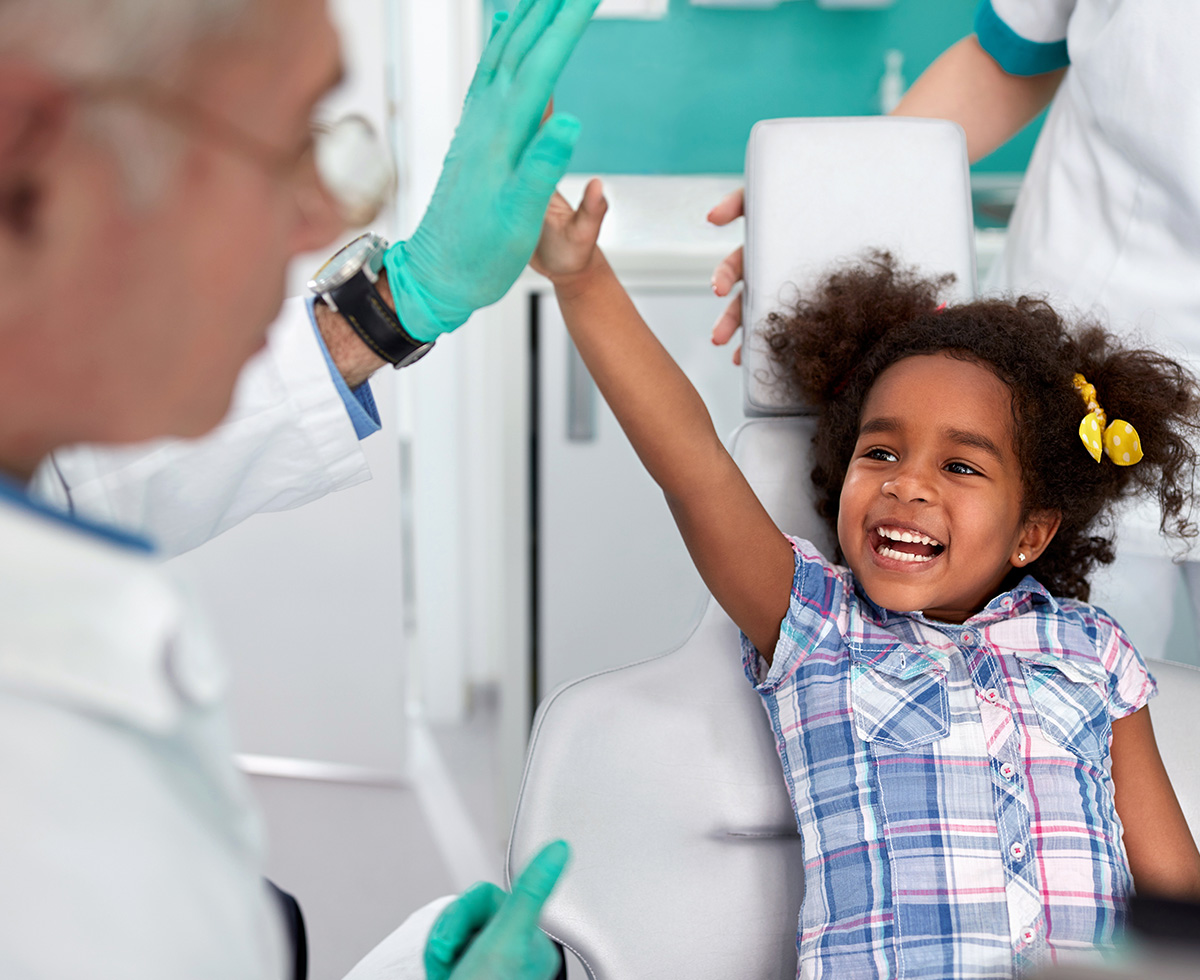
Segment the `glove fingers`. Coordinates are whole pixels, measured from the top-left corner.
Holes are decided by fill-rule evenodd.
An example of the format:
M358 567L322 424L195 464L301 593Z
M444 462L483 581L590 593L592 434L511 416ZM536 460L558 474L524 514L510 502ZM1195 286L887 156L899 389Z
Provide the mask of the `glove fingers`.
M564 0L552 24L541 34L537 46L525 56L516 75L518 98L545 103L582 35L589 24L600 0Z
M505 11L499 11L494 14L493 19L492 28L489 37L489 42L493 39L503 26L509 20L509 14Z
M568 845L560 840L547 845L532 859L513 885L512 891L493 921L498 931L520 930L536 928L542 908L553 890L567 862L570 852Z
M425 964L428 980L445 980L471 939L491 921L506 899L506 893L495 885L487 882L481 882L474 885L442 912L432 928L425 949Z
M566 172L581 131L581 124L575 117L561 113L553 116L545 123L518 163L514 177L515 184L512 194L512 205L518 216L540 223L551 195Z
M481 80L490 78L494 73L499 63L505 47L514 27L514 18L506 12L497 12L494 16L490 34L479 61L473 81L473 85Z
M510 40L503 53L499 68L511 77L515 76L521 65L530 52L541 45L543 35L553 23L565 0L532 0L528 4L528 9L520 24L516 27Z

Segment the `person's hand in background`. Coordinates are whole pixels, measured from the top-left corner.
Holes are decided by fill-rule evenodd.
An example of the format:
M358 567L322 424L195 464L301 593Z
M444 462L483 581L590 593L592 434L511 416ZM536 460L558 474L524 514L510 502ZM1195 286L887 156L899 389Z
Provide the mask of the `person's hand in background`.
M712 286L714 293L719 297L726 297L742 281L744 272L744 254L742 246L725 258L714 271ZM742 324L742 294L739 289L713 328L712 340L715 345L728 344ZM715 225L724 226L744 215L744 189L740 189L724 197L707 215L709 222ZM734 365L740 365L742 346L738 344L733 356Z
M566 842L556 841L543 848L530 862L515 882L511 894L490 883L477 883L443 911L431 930L425 951L426 980L552 980L560 966L559 955L553 943L537 926L541 910L556 884L570 855Z

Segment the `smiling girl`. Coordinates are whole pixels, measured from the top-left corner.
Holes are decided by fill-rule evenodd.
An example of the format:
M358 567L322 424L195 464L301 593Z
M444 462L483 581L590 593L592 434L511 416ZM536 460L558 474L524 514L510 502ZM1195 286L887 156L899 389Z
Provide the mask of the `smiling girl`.
M640 317L595 244L606 207L599 181L592 181L577 212L560 197L552 203L533 264L552 280L574 342L649 473L660 485L695 564L715 598L741 629L746 670L765 702L805 847L806 885L798 938L800 976L970 978L1019 976L1047 961L1093 957L1119 937L1129 891L1200 898L1200 858L1157 751L1146 706L1155 685L1118 625L1087 601L1089 571L1114 556L1104 529L1117 502L1142 493L1158 496L1165 532L1188 538L1199 399L1195 380L1177 364L1155 352L1126 350L1098 326L1071 332L1045 303L1029 299L946 307L938 298L947 281L924 281L884 256L828 277L817 292L768 324L768 342L797 392L819 410L813 475L821 515L837 532L833 562L808 543L780 533L722 444L698 395Z

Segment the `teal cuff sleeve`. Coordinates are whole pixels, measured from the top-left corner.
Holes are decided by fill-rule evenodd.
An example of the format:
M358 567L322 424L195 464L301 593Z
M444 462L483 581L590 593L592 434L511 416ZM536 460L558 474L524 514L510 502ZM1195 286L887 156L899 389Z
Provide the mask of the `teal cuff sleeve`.
M982 0L975 17L975 31L981 46L999 65L1007 73L1020 76L1038 75L1068 66L1070 62L1066 39L1053 42L1037 42L1028 40L1019 35L996 13L991 0Z
M368 382L363 384L353 390L349 388L333 360L317 326L314 310L315 299L310 297L307 302L310 321L333 381L344 403L356 434L360 440L380 430L381 426L378 410Z

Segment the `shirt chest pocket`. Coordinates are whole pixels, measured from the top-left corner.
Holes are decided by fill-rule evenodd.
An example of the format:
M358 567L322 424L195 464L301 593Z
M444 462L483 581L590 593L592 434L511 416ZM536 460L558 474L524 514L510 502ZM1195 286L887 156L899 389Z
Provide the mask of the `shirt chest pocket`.
M941 670L932 668L921 671L907 671L887 662L872 663L856 660L851 663L850 679L852 710L856 732L861 739L897 748L910 748L935 742L949 733L949 706L945 675Z
M1020 657L1030 698L1036 710L1038 722L1044 736L1053 743L1094 764L1103 765L1108 756L1111 733L1111 721L1108 711L1107 673L1099 663L1057 657L1040 659L1036 657Z

